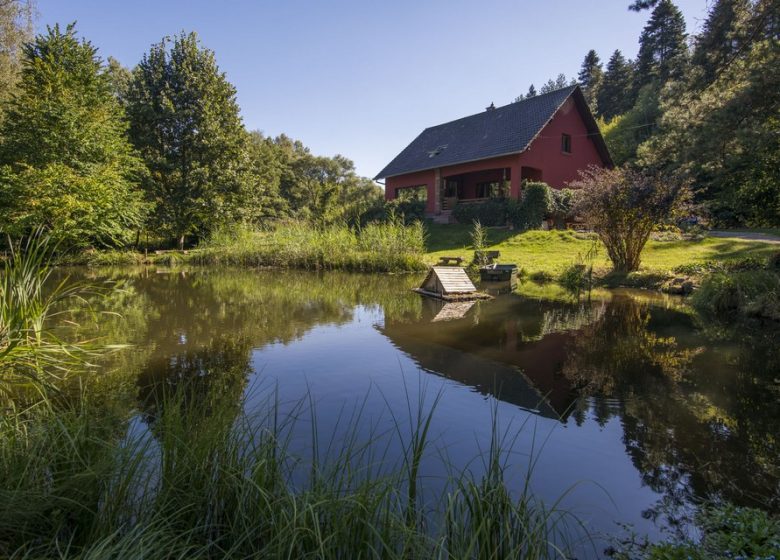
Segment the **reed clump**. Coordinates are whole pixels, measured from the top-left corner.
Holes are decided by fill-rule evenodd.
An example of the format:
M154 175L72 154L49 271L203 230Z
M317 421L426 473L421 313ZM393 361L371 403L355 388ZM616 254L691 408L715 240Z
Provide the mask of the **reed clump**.
M361 443L353 430L341 439L341 449L318 458L316 451L306 458L290 450L297 414L283 416L270 396L262 415L245 416L228 399L208 398L209 407L193 407L186 386L160 397L146 431L139 429L140 417L128 421L100 416L84 399L81 404L57 405L48 400L0 422L0 556L19 558L257 558L443 558L506 559L565 558L575 523L564 510L544 507L527 489L513 496L504 478L503 451L495 447L486 454L487 472L477 476L471 469L452 475L443 498L434 507L421 501L419 465L429 446L427 429L433 410L423 413L405 436L404 456L388 461L383 435ZM357 415L352 425L363 422Z
M271 229L255 231L242 228L218 232L200 248L184 256L185 261L195 264L210 264L326 270L340 270L374 272L395 272L424 270L425 232L421 222L405 225L399 219L390 222L372 223L360 228L351 228L345 225L318 226L297 222L280 224Z

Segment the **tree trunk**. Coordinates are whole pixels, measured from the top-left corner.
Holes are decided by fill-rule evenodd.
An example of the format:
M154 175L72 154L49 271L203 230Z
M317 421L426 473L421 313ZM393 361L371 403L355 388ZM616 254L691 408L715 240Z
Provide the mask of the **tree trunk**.
M185 235L183 232L180 236L179 241L179 247L180 251L184 251Z

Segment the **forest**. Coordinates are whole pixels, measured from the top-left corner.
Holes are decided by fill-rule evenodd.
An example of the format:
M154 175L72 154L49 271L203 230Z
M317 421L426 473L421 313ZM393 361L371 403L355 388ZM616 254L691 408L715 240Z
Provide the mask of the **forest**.
M320 225L358 224L388 215L379 184L357 174L353 162L343 155L317 156L299 140L247 130L241 118L235 88L220 69L215 53L202 45L196 33L181 33L159 40L132 69L109 57L104 61L95 46L79 35L76 24L56 25L34 35L34 4L25 0L0 0L0 230L15 238L43 226L70 247L118 247L136 245L142 237L182 248L209 237L215 230L238 223L254 228L289 220ZM688 34L682 13L671 0L638 0L628 8L649 13L635 61L614 50L605 66L596 50L587 52L577 79L590 103L617 164L681 178L691 184L695 197L692 219L719 227L770 227L780 222L780 0L716 0L698 34ZM562 73L539 88L542 93L570 83ZM517 101L537 94L533 84Z

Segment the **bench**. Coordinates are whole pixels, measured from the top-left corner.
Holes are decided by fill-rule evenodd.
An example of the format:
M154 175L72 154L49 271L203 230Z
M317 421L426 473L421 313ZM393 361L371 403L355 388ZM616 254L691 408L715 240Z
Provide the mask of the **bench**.
M453 262L458 266L460 266L464 259L458 256L443 256L439 258L439 265L445 266L449 266Z

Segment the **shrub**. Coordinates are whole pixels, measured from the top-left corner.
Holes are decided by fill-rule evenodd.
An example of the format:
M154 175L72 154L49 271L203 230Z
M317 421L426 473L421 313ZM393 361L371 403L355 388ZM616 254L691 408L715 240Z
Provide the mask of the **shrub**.
M576 211L600 237L616 272L625 273L638 270L640 263L640 255L654 227L666 220L687 200L687 190L684 184L658 176L623 168L606 169L593 166L580 174L580 179L572 185L581 189Z
M780 543L780 520L761 510L730 505L706 506L695 516L701 531L701 539L698 543L687 539L677 542L669 542L652 545L642 550L634 550L635 546L620 552L614 556L619 559L634 558L642 560L723 560L735 558L762 560L776 559Z
M512 201L508 210L509 220L515 228L523 230L540 228L545 217L549 214L552 207L552 196L550 187L546 183L538 182L525 182L523 186L523 193L520 201Z
M744 314L774 318L780 295L780 276L770 271L762 270L751 270L728 273L722 272L715 272L704 278L700 287L692 296L693 304L700 310L717 315L733 316L734 312L740 312Z
M508 199L498 198L490 199L482 203L462 203L457 205L453 211L454 217L461 223L467 224L475 222L479 222L484 226L490 227L495 226L504 226L507 222L508 212Z
M573 221L575 217L575 209L578 191L571 189L566 188L562 189L550 189L551 202L549 214L557 228L564 228L567 222Z
M423 221L425 217L426 206L426 202L423 200L407 199L409 200L396 199L385 202L382 210L381 219L384 221L390 220L395 216L400 217L406 224L410 224L416 221Z

